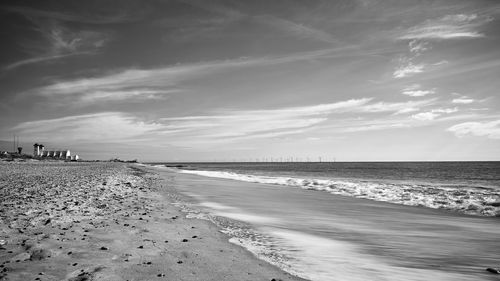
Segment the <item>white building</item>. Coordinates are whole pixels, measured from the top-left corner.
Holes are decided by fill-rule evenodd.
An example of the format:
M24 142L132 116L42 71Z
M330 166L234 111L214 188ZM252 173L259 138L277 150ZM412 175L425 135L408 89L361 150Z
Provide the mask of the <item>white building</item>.
M61 150L57 151L53 150L47 151L44 150L44 146L45 145L36 143L33 145L34 147L33 157L41 157L43 158L48 157L57 159L68 160L73 160L75 161L79 159L78 155L76 155L76 158L71 156L71 154L70 150Z

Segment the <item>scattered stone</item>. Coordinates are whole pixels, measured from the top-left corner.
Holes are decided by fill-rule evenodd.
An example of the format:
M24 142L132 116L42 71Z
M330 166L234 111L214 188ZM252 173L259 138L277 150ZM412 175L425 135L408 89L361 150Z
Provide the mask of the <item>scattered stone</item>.
M140 249L143 249L144 248L143 245L141 245L137 247Z
M500 274L500 270L493 268L487 268L486 271L487 271L494 274Z
M110 250L108 249L110 248L103 246L99 249L102 250Z
M192 237L192 238L196 238L199 237L195 235L193 236Z
M181 264L183 263L183 261L179 261L176 263Z
M188 242L188 239L183 239L182 242Z

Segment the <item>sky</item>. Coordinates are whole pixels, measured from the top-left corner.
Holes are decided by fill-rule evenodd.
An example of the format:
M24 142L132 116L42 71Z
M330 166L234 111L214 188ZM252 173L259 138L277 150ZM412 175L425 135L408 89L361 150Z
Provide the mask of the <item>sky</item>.
M32 151L32 143L43 143L48 150L68 149L86 159L138 159L142 161L250 161L274 160L335 161L409 161L500 160L500 2L495 0L404 1L400 0L294 0L216 1L200 0L100 1L3 1L0 5L0 34L2 41L0 56L0 142L7 151L14 135L18 136L25 151Z

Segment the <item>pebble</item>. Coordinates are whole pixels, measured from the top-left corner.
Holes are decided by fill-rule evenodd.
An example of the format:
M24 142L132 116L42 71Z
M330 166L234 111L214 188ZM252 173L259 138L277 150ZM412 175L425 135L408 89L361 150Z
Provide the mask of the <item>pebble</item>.
M486 271L487 271L494 274L500 274L500 270L493 268L487 268Z

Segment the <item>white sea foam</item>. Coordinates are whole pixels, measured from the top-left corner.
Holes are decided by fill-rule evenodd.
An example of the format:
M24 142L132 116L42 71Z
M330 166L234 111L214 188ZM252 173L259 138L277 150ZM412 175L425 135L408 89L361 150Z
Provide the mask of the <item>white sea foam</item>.
M406 205L417 206L421 206L438 209L438 208L452 210L473 215L496 216L500 216L500 195L498 190L486 188L464 187L456 187L433 185L373 182L356 180L315 179L288 177L274 177L219 171L177 170L182 173L250 182L280 185L296 187L306 189L323 191L338 195L349 196Z
M266 217L252 214L244 212L237 208L221 204L214 202L205 202L207 201L199 203L200 206L215 210L211 212L218 216L229 218L235 220L251 223L259 223L263 224L268 223L276 223L280 220L267 216Z
M277 219L269 217L258 216L256 215L246 213L234 212L215 212L215 215L225 217L236 220L251 223L277 223L278 221Z
M232 207L221 204L213 202L201 202L200 205L204 207L206 207L217 210L226 210L235 209Z
M416 281L427 281L431 275L433 280L468 280L472 277L464 277L464 275L457 274L435 270L404 267L400 267L382 259L365 253L356 245L348 242L335 240L330 239L295 231L272 229L265 229L264 231L270 233L271 237L275 237L274 243L287 258L286 263L300 276L311 280L332 281L337 280L354 281L377 280L397 281L401 280Z

